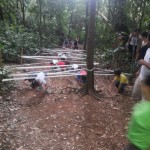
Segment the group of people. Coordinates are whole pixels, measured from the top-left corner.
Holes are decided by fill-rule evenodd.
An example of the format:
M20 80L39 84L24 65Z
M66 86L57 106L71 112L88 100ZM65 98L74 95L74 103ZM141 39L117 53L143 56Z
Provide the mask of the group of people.
M124 150L150 150L150 33L144 32L141 33L139 38L139 30L135 30L130 36L128 43L128 48L132 55L131 54L132 59L133 57L137 59L141 67L137 74L139 74L136 80L133 88L132 95L133 99L140 101L134 106L131 119L128 126L128 137L129 143L125 148ZM124 94L125 92L126 87L128 84L128 78L122 73L120 69L116 69L114 72L115 77L110 86L110 91L112 91L113 87L115 87L114 89L116 93L120 94ZM43 72L39 72L34 80L30 81L31 83L31 87L36 90L38 89L36 88L42 88L43 92L47 90L47 84L45 80L45 75ZM76 76L76 80L83 86L86 82L86 75L87 75L86 71L81 69L79 73L80 74ZM58 62L53 62L53 64L58 64ZM76 69L79 67L77 66L72 69Z
M135 29L130 35L128 40L127 44L126 44L130 53L130 60L137 60L144 59L144 57L149 46L148 47L148 43L149 43L147 38L148 36L148 32L145 31L141 32L140 33L140 29Z
M132 53L132 57L136 57L140 66L140 68L138 72L138 76L135 82L132 93L132 98L139 101L134 107L133 109L132 116L129 123L128 128L128 137L129 143L125 148L124 150L150 150L150 33L144 32L141 33L139 38L138 35L139 30L136 30L130 37L129 49ZM115 77L110 87L111 91L114 84L115 90L118 94L119 93L123 94L125 92L125 88L128 84L128 80L126 76L122 74L120 70L116 70L114 71Z
M52 60L54 61L50 62L50 66L52 66L54 67L50 69L54 69L56 72L68 70L69 71L70 69L70 73L72 72L76 72L77 76L76 74L75 79L80 86L84 86L86 82L86 77L87 73L86 70L83 69L76 64L74 64L67 69L67 66L64 65L66 65L64 61ZM37 95L42 95L46 93L47 91L47 87L48 89L47 83L45 79L46 75L47 77L47 72L41 72L37 73L33 73L29 75L28 74L29 79L25 79L24 82L27 85L29 85L30 82L30 87L32 87L32 88ZM58 68L55 67L58 66L59 66L59 71ZM24 72L27 72L27 70L24 70Z
M71 41L68 41L70 40L66 37L63 43L63 47L71 48L72 49L78 49L79 39L79 37L78 37Z

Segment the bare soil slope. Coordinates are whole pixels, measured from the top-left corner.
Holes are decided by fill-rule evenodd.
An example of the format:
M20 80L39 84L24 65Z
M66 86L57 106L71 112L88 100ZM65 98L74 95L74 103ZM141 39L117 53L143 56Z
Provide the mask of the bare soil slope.
M129 119L130 115L131 109L134 103L129 96L111 96L108 90L110 79L103 77L97 77L97 83L98 89L102 90L102 96L101 100L97 100L91 97L87 96L81 97L72 89L66 87L80 88L75 82L74 78L62 78L48 79L49 89L52 94L47 94L42 97L37 97L32 90L21 82L17 82L13 90L5 96L1 97L0 102L0 114L1 118L0 125L0 149L3 150L122 150L127 141L126 136L127 123Z

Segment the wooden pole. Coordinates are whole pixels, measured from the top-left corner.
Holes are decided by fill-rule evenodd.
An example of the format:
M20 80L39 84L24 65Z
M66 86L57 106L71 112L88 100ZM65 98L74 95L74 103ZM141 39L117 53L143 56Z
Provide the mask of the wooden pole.
M3 62L1 50L0 48L0 67L2 70L3 66Z
M15 69L21 70L24 69L30 69L39 68L37 69L44 68L51 68L56 67L60 65L57 65L53 66L39 66L25 67L16 67ZM73 65L62 65L64 66L60 66L61 67L69 67ZM78 66L86 66L85 62L84 64L78 64ZM94 65L98 65L100 63L94 63Z
M23 47L21 50L21 66L23 63Z
M3 74L3 62L1 50L0 48L0 70L2 73L0 76L0 90L2 86Z
M54 78L67 77L76 76L81 74L77 73L66 73L64 74L50 75L49 75L44 78ZM20 80L30 79L34 79L37 77L21 77L19 78L15 78L3 79L2 82L12 81L15 80L13 81ZM94 74L94 76L115 76L112 74Z

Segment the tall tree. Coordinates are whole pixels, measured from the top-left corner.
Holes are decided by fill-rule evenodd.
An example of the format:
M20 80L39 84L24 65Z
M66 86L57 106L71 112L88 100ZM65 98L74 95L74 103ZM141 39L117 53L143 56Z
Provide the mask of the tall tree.
M1 4L0 5L0 20L3 21L4 19L3 14L3 10Z
M111 21L115 32L119 31L123 31L127 32L128 30L126 19L125 9L126 1L127 0L109 0L109 13L110 17L109 18Z
M89 0L90 4L89 7L90 5L89 17L88 30L87 47L87 77L86 88L85 93L95 97L98 98L99 98L94 88L94 51L95 35L95 28L96 12L96 0Z
M20 4L22 15L22 23L25 27L25 4L24 0L20 0Z
M42 1L41 0L37 1L39 2L39 33L40 41L40 45L39 45L41 49L42 45Z
M82 49L86 49L87 41L88 27L88 23L89 9L89 0L85 0L86 6L86 12L85 25L85 35L84 48Z

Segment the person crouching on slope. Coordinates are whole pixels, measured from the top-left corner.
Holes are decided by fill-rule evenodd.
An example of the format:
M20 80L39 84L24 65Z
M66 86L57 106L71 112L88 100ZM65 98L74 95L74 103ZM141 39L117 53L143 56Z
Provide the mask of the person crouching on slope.
M78 74L75 78L78 83L80 86L84 86L86 82L86 80L87 72L84 70L80 70L79 75Z
M110 92L112 92L112 88L115 84L115 91L120 94L123 94L125 90L125 88L128 84L128 80L126 76L120 72L122 71L118 69L114 71L114 73L115 77L110 86Z
M131 119L128 126L128 134L127 134L130 144L128 144L124 150L150 150L150 75L147 75L143 81L142 81L141 85L141 89L145 99L144 99L134 106Z
M36 92L40 91L39 95L40 94L42 94L46 92L47 88L47 82L45 80L45 74L43 72L39 72L41 73L38 73L36 78L35 79L32 83L31 86L35 91Z

